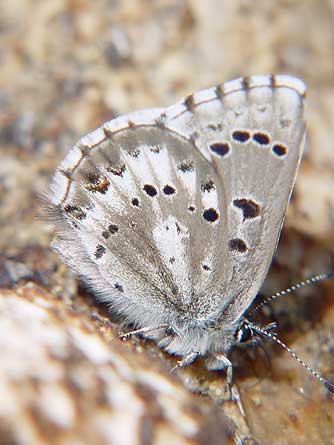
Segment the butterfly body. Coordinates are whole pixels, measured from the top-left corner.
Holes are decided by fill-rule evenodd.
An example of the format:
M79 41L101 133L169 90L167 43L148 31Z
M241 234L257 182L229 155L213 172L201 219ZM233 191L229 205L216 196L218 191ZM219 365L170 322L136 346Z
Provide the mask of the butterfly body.
M186 365L198 356L207 356L213 368L229 366L224 357L238 340L236 334L243 322L245 312L254 299L266 276L278 239L301 157L305 135L304 106L305 88L303 82L289 76L254 76L233 81L194 94L166 109L144 110L114 119L78 142L58 168L51 185L49 197L51 212L57 231L53 246L68 265L91 287L98 297L121 315L128 324L136 327L170 353L180 356Z

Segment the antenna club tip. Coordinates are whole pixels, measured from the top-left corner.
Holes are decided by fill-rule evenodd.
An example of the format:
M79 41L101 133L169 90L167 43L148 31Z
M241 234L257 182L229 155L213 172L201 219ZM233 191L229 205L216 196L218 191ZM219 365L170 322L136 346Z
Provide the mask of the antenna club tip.
M324 383L325 388L332 393L334 393L334 385L329 382L330 381L324 380L323 385Z

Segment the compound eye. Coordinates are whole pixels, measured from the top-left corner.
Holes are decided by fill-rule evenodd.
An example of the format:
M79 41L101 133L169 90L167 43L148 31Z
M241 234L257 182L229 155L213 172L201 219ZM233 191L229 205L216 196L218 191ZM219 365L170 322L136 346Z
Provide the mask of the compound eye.
M248 326L242 325L236 332L235 339L240 343L245 343L252 339L253 337L253 333L250 327Z

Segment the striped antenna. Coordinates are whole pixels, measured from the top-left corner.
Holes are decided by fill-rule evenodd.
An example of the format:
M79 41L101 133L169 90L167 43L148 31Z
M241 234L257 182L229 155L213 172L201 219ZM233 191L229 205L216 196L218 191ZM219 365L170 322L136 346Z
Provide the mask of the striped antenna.
M284 290L280 291L269 297L260 303L250 311L246 314L248 315L252 314L265 305L269 302L277 298L285 295L290 294L301 288L311 284L313 284L326 279L330 278L332 275L331 273L324 273L310 278L300 282Z
M325 386L326 389L332 393L334 393L334 385L324 378L320 376L320 374L308 366L304 361L300 359L296 353L292 350L273 334L259 327L249 323L246 323L245 326L274 341L290 354L294 359L310 373L321 383Z

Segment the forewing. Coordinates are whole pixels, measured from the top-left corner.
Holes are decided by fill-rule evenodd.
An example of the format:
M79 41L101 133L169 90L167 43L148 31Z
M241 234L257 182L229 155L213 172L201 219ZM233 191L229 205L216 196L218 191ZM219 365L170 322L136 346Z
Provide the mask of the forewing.
M129 320L140 325L165 323L193 312L209 312L205 304L199 311L195 290L209 293L215 264L220 258L221 233L219 209L227 207L219 179L210 162L200 153L191 139L165 127L160 120L162 112L158 110L147 110L113 120L81 140L71 151L59 167L52 183L50 196L52 212L57 226L57 235L53 244L64 260L94 288L102 298L128 316Z
M289 76L280 75L276 76L255 76L234 81L188 96L184 101L166 111L163 122L166 126L193 140L198 149L211 164L221 183L223 196L219 229L220 250L219 259L215 265L220 269L213 274L209 298L214 298L217 311L223 311L227 320L236 320L241 316L256 295L267 273L278 239L301 157L305 137L304 105L305 87L302 82ZM209 241L214 251L217 240L213 239Z

